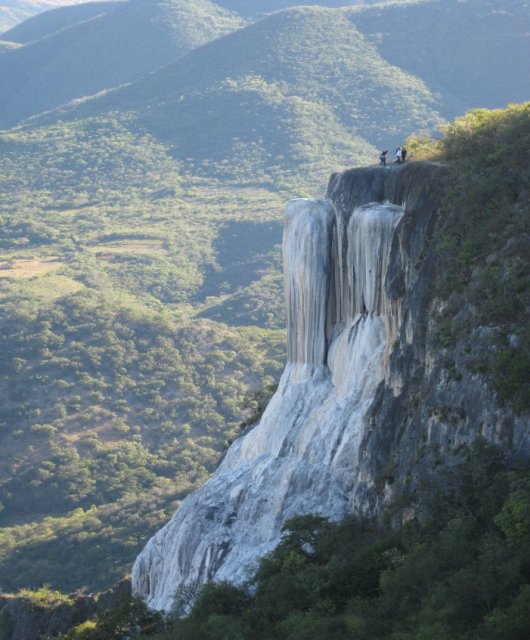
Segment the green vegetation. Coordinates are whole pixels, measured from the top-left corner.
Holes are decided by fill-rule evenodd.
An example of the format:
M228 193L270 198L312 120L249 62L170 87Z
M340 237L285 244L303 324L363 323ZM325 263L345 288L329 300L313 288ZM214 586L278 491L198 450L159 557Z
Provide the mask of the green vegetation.
M281 235L280 212L284 196L257 188L247 191L183 174L163 146L149 136L128 133L126 116L61 123L47 128L3 134L0 181L3 194L0 272L0 350L2 354L0 429L3 455L0 465L0 587L9 591L48 583L65 591L78 588L105 589L125 575L146 539L167 520L185 494L208 476L228 443L257 408L248 394L274 383L282 367L285 345L278 244ZM231 327L223 322L230 313Z
M137 618L138 635L156 640L320 640L324 638L337 640L525 640L530 632L530 474L528 469L508 468L497 451L478 441L467 453L460 465L447 469L439 485L422 487L425 507L397 531L368 520L348 519L335 525L317 516L297 517L285 524L285 537L275 551L265 558L249 584L250 592L228 584L206 585L188 619L169 622L165 631L153 633L145 619ZM82 638L88 640L99 639L97 623L95 629ZM387 514L389 519L405 512L397 510ZM401 508L409 503L403 495Z
M73 600L60 592L59 591L50 589L48 585L44 585L38 589L33 590L27 589L21 589L15 596L18 597L28 599L33 606L40 607L55 607L61 604L68 605L73 605Z
M420 2L423 0L304 0L300 1L296 0L252 0L251 3L246 0L217 0L217 4L235 12L254 17L295 6L311 6L316 5L324 7L342 7L360 5L365 6L375 2L379 5L384 3L395 4L404 4L412 2Z
M171 153L196 174L276 187L280 186L314 188L316 184L325 184L330 172L342 166L358 165L376 160L377 152L373 145L398 141L406 130L430 130L441 121L434 96L421 80L389 65L357 29L347 13L319 8L302 8L279 13L199 48L184 58L133 84L64 112L61 117L68 118L126 110L137 117L136 125L148 130L158 140L171 145Z
M335 525L314 517L298 518L287 523L285 539L271 556L264 559L253 580L255 595L251 598L229 585L207 586L188 620L176 624L158 639L232 638L318 639L322 638L391 639L499 639L523 640L530 630L529 518L530 476L527 471L505 471L494 453L479 445L460 468L448 471L446 482L430 492L430 516L421 523L413 521L397 532L391 532L373 523L351 520Z
M68 632L59 636L56 640L121 640L125 637L151 635L161 630L165 627L162 616L156 612L150 612L143 603L134 599L128 598L119 605L96 616L91 620L83 622Z
M439 99L439 111L449 120L477 106L491 108L505 107L508 102L522 102L528 100L528 93L520 80L528 74L526 62L530 54L528 41L524 33L528 12L527 0L439 0L424 2L413 1L409 2L389 2L383 10L380 5L351 10L352 19L369 42L375 44L379 53L386 61L422 80Z
M527 155L530 142L530 103L509 106L506 110L477 110L470 112L444 128L444 138L436 142L415 138L409 141L412 153L422 157L429 157L429 145L433 159L447 161L450 171L437 238L437 295L446 302L438 323L438 340L446 348L454 347L457 342L470 343L473 332L481 330L491 348L468 355L468 365L476 371L489 372L500 400L509 404L518 412L530 410L530 325L528 321L530 257L530 174Z
M9 589L46 580L70 589L82 584L101 589L131 562L146 534L160 526L177 497L208 475L228 440L236 436L244 413L245 394L251 384L258 386L278 373L284 338L279 332L274 353L270 332L242 328L237 331L202 321L176 323L171 316L140 307L116 305L99 295L86 293L66 297L50 306L32 308L31 300L17 297L9 301L1 335L5 366L2 375L4 394L0 416L4 455L0 468L3 480L0 492L3 508L0 517L4 524L29 519L35 523L8 527L0 532L2 583ZM85 563L70 574L64 572L65 564L76 566L75 549L105 567L100 573ZM121 535L122 553L115 548L118 531ZM103 552L95 543L104 540L109 547ZM54 541L61 530L62 540Z

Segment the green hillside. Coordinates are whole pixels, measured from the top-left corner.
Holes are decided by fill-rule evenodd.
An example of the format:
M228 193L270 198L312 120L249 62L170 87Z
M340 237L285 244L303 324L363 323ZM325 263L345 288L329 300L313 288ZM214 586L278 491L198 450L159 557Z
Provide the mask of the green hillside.
M84 584L93 589L106 587L124 574L147 537L175 509L175 501L210 472L223 450L257 406L248 392L272 385L282 367L284 344L279 267L280 214L283 197L255 188L248 192L179 175L178 165L152 137L130 135L118 120L91 120L2 136L2 192L7 196L2 209L2 260L0 267L2 382L0 421L3 456L0 468L0 562L1 588L7 590L49 582L69 590ZM233 314L234 328L205 319L218 313L218 306ZM231 281L227 282L215 255L222 255ZM249 242L234 253L233 245L243 235ZM231 294L239 297L236 305L230 303ZM213 273L206 287L204 273Z
M452 165L451 186L443 204L444 216L438 232L438 243L436 295L446 303L437 317L437 345L451 353L471 371L487 375L501 402L521 414L530 410L530 325L528 311L530 300L530 173L527 160L527 150L530 144L530 102L495 110L474 110L458 118L446 128L443 140L428 143L411 138L409 148L419 156L442 158ZM482 342L487 346L474 353L466 345L473 345L474 336L483 331ZM461 310L467 307L465 318Z
M326 181L328 173L339 165L361 164L377 155L372 145L398 143L409 130L431 130L440 121L433 96L421 81L387 64L355 28L345 12L318 8L305 8L281 12L195 50L183 59L129 86L70 109L65 109L40 120L44 122L118 111L131 113L131 125L148 131L160 141L170 145L172 156L186 162L185 169L230 179L280 182L299 174L307 184L320 177L319 185Z
M224 10L216 7L208 0L130 0L124 3L104 3L104 12L7 53L0 59L0 93L4 96L0 108L0 128L8 128L29 117L58 106L76 98L81 98L136 78L176 59L194 48L240 26L240 20Z
M216 4L245 16L258 17L277 11L298 6L312 6L316 5L324 7L335 8L348 6L367 5L374 3L383 4L390 2L394 4L414 1L423 2L426 0L304 0L300 1L294 0L217 0Z

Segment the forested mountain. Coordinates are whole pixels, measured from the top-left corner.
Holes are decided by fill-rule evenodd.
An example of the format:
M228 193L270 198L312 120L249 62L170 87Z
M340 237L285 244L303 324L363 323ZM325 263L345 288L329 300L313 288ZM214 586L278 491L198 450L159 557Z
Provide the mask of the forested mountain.
M58 30L5 54L0 61L0 91L3 96L0 118L0 127L7 128L35 114L58 106L75 98L81 98L136 78L182 56L193 48L236 28L241 24L237 18L206 0L172 0L168 2L149 0L133 0L123 3L104 3L96 14L72 25ZM22 31L22 39L29 36L21 27L6 34L6 39L16 39L18 31Z
M174 0L139 0L57 10L34 18L7 34L24 46L7 43L0 58L0 113L4 128L31 116L39 117L0 134L0 252L1 353L0 444L5 454L0 467L0 589L48 583L68 590L85 584L92 589L108 586L128 569L140 546L187 491L210 473L226 444L262 406L281 369L284 353L282 282L280 267L281 211L287 198L321 193L331 171L375 161L378 146L399 143L412 131L430 131L460 104L476 106L491 98L505 103L519 99L527 61L523 2L500 2L501 12L482 14L485 2L431 2L421 6L333 9L320 7L289 9L248 25L225 9L242 10L237 4ZM495 96L458 73L444 73L445 60L456 69L463 25L476 22L469 50L462 53L468 72L495 82ZM447 36L431 44L435 22ZM492 36L504 58L488 55Z
M276 186L290 175L305 175L304 180L309 181L311 170L327 171L340 163L360 162L377 154L372 145L399 142L406 130L431 129L441 120L436 111L436 100L422 82L387 64L355 28L347 13L319 8L303 8L278 13L196 50L187 56L140 81L79 106L53 113L37 122L62 121L120 111L130 113L131 126L146 130L162 143L169 144L173 157L186 161L185 170L198 165L202 175L222 175L226 178L268 182L273 175ZM316 165L315 146L319 149Z
M308 0L302 3L295 0L219 0L216 4L241 15L255 18L268 13L293 6L306 5L316 5L332 7L367 4L376 2L381 0ZM61 14L61 19L68 14L72 15L71 5L84 4L83 0L2 0L0 7L0 33L35 15L40 15L40 12L47 12L56 7L67 6L67 13ZM390 0L394 3L399 2L407 2L411 0ZM108 0L93 0L97 2L105 2ZM422 2L426 0L417 0Z
M304 1L294 0L218 0L217 4L242 15L255 18L264 16L273 12L299 6L318 6L331 8L350 7L364 7L374 4L382 6L389 5L411 4L427 2L431 0L308 0Z
M317 69L309 75L309 82L328 68L337 60L334 70L329 75L329 85L340 74L342 84L335 89L339 103L354 99L355 78L349 78L355 61L355 75L375 76L374 83L381 83L380 98L371 108L378 131L380 111L405 112L411 118L422 115L410 100L421 99L417 88L403 88L407 96L399 97L388 85L401 83L401 69L421 80L438 101L437 107L446 118L475 106L500 107L505 103L504 96L514 101L525 100L524 84L519 80L528 73L529 46L525 28L528 11L525 0L461 3L452 0L448 2L410 3L349 9L343 12L352 25L336 18L321 17L329 29L328 42L325 33L309 26L303 56L317 62ZM0 126L7 127L38 113L138 77L144 72L155 70L208 40L241 26L241 21L205 0L200 4L181 0L164 3L133 0L125 3L94 3L47 12L4 34L4 40L27 44L14 50L4 47L5 56L0 62L0 89L6 97L0 107ZM260 37L277 24L281 31L277 40L293 37L301 41L295 30L305 28L305 24L285 23L278 17L266 26L256 25L228 44L205 50L189 63L185 85L201 84L243 72L261 74L266 80L280 78L286 73L277 53L272 53L268 66L260 50L272 49L274 39L264 42ZM142 83L134 91L143 102L155 102L163 81L167 82L169 93L182 79L177 71L159 76L159 87ZM365 38L361 47L355 44L356 31ZM220 56L220 65L212 65L209 55ZM344 45L339 49L332 41L337 35ZM23 70L30 67L36 71L28 78ZM323 52L324 60L319 62L318 50ZM271 69L274 58L279 71ZM303 70L305 62L301 60L296 63ZM288 55L296 55L292 46ZM398 115L395 130L400 128ZM256 47L250 39L256 36Z
M219 0L217 4L231 10L246 16L257 17L265 15L272 12L297 6L311 6L334 7L334 8L346 6L365 5L378 0L309 0L300 2L296 0Z

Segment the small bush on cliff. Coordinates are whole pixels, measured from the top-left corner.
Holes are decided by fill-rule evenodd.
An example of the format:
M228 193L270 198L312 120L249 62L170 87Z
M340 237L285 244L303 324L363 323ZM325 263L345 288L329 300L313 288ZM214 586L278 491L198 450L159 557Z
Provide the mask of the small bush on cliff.
M63 604L72 605L73 601L70 597L56 590L54 590L48 585L44 585L37 589L22 589L17 593L17 597L28 599L33 606L41 608L53 608Z
M80 624L73 629L67 637L77 640L89 640L92 638L95 631L97 627L97 622L89 620Z

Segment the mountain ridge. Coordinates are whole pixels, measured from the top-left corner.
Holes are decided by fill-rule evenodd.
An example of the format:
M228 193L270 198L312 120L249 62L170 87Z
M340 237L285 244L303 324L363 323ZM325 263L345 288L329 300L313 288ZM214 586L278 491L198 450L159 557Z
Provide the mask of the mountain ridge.
M61 6L68 5L82 4L85 0L2 0L0 7L0 34L14 27L27 19L44 11L48 11Z
M310 135L320 138L326 130L333 133L337 148L344 147L342 158L358 156L357 162L364 162L377 153L374 145L399 142L406 131L423 127L428 131L441 121L436 111L436 101L422 82L388 65L354 28L345 12L318 8L294 8L271 16L192 51L181 60L170 64L144 78L73 107L67 107L27 123L32 127L59 119L66 120L121 110L131 113L138 126L171 147L179 160L188 158L199 165L205 162L238 171L240 162L233 156L234 146L253 145L256 158L263 157L259 172L279 154L294 160L284 162L286 167L296 167L292 150L300 148L301 158L312 153L310 147L300 143L308 133L303 128L312 128ZM282 122L300 122L297 136L281 130ZM326 169L334 166L329 151ZM377 65L378 73L375 78L370 66ZM323 139L320 143L324 154L327 145ZM284 115L272 116L275 110L283 111Z
M6 53L0 61L0 86L6 97L3 102L0 127L7 128L36 113L49 110L73 99L87 96L131 80L174 60L199 44L241 25L239 19L205 0L192 3L188 0L155 1L136 0L132 2L102 4L106 11L92 13L84 20ZM32 68L32 75L28 77L27 68Z
M100 0L100 2L87 2L55 8L36 15L26 20L7 31L2 34L2 37L22 44L26 44L52 34L62 29L69 27L101 13L105 13L110 9L115 7L120 2L112 2L108 0Z

